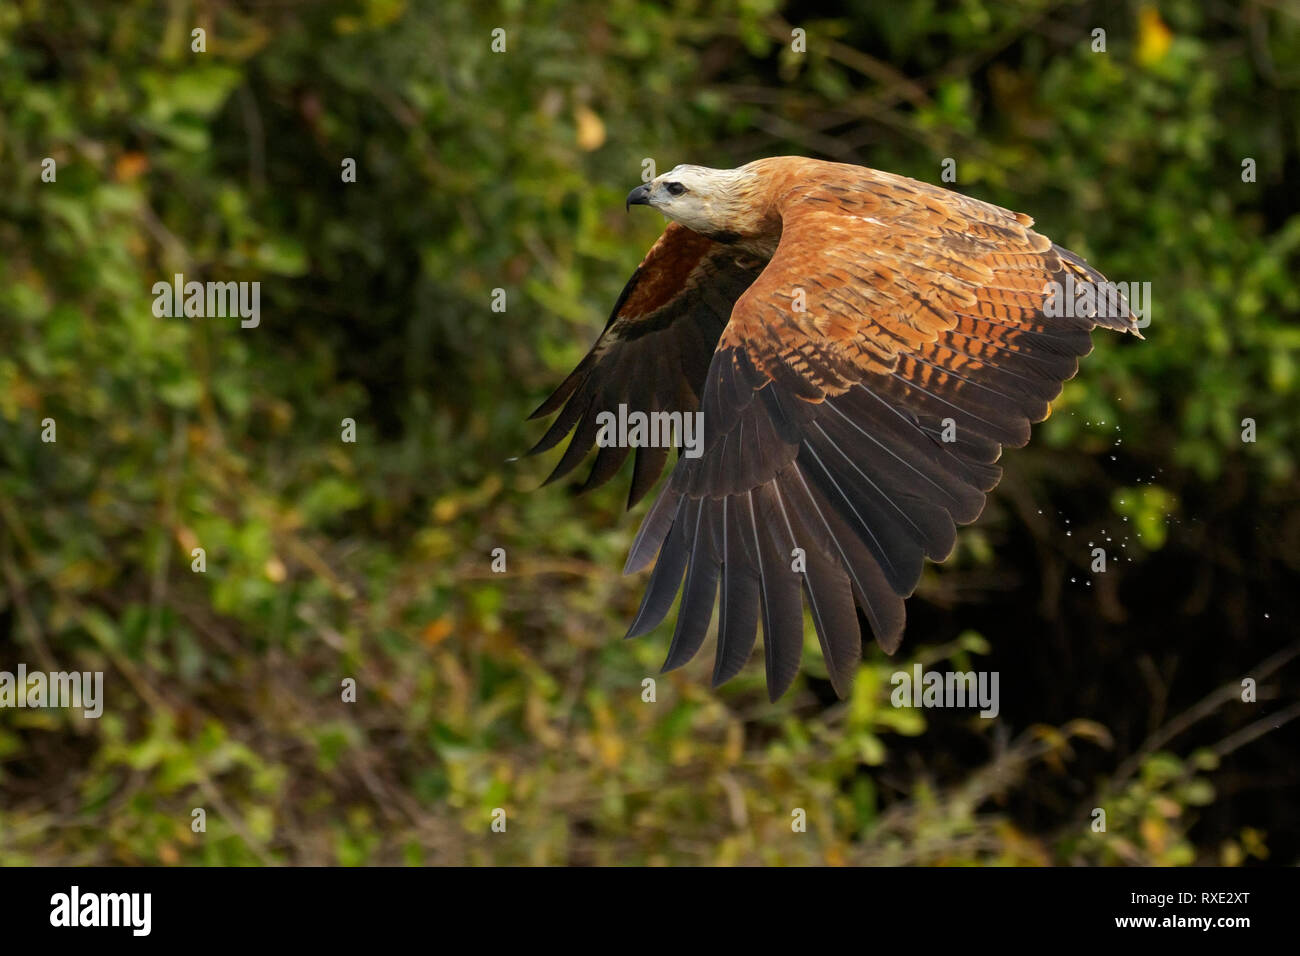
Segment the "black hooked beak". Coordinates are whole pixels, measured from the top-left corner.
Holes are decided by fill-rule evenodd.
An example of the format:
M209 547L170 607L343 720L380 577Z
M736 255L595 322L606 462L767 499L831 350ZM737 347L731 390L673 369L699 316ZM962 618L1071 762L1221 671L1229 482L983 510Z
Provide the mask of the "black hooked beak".
M634 204L650 205L649 199L650 189L649 184L642 184L631 191L628 195L626 201L626 209L630 211L630 206Z

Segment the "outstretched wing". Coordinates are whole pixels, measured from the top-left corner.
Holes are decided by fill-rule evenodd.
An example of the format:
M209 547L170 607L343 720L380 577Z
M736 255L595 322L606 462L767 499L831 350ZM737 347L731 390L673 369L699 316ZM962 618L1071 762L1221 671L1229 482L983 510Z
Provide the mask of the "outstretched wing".
M704 641L715 602L720 605L714 685L737 674L753 648L761 615L769 693L775 701L797 675L803 640L803 595L807 601L835 691L845 695L860 656L859 606L881 646L891 654L902 640L904 603L919 581L923 557L942 561L954 546L956 525L973 522L998 479L1001 446L1021 446L1091 346L1090 330L1097 325L1137 332L1127 304L1083 317L1045 316L1047 282L1105 281L1082 260L1032 231L1030 218L934 187L859 167L840 166L842 174L793 186L782 199L783 236L769 265L738 301L711 361L703 400L704 452L698 459L681 458L639 532L626 567L632 573L659 557L629 637L647 632L665 617L680 587L684 593L665 671L689 661Z
M598 341L574 371L530 417L534 419L561 412L530 454L552 449L576 425L576 432L546 483L572 472L592 448L598 435L597 415L625 404L629 412L696 412L712 352L736 301L767 264L674 223L669 225L627 283ZM640 500L658 479L668 455L667 447L638 448L628 507ZM629 455L630 447L601 447L583 491L610 480Z

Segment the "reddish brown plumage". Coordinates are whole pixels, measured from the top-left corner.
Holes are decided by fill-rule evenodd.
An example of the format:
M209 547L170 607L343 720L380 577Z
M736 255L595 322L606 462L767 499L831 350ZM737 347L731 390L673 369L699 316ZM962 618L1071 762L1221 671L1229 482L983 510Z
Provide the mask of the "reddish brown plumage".
M647 279L629 286L629 293L618 310L619 316L626 319L640 319L665 306L699 278L692 275L717 244L703 236L674 225L668 228L647 254L640 268Z
M1050 318L1044 315L1047 282L1105 281L1094 269L1032 230L1033 219L929 184L859 167L784 156L722 173L686 167L696 194L681 215L720 242L673 222L631 278L595 348L534 416L561 413L535 451L553 447L575 425L575 434L552 479L573 469L596 441L595 415L623 403L646 412L704 410L705 443L702 458L681 458L645 520L627 562L633 572L660 555L631 635L647 631L665 617L680 587L684 593L666 669L688 661L703 641L716 599L720 606L715 684L733 676L750 655L761 610L770 694L779 697L797 673L803 633L801 590L810 608L835 689L843 696L860 655L858 608L887 652L898 647L904 624L903 601L918 581L923 556L940 561L951 551L957 525L975 520L998 477L1001 445L1022 445L1091 346L1089 332L1095 326L1138 332L1125 304L1114 314ZM633 480L632 501L647 492L666 460L665 452L641 448ZM601 448L587 486L610 479L630 449ZM674 202L657 192L659 208L674 216ZM803 552L806 569L791 570L794 549Z

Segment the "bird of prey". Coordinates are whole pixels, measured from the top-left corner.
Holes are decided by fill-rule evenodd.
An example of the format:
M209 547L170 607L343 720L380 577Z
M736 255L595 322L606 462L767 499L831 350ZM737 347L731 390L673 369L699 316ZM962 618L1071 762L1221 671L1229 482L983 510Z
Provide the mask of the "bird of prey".
M956 525L974 522L998 479L1001 446L1022 446L1092 346L1090 332L1096 325L1141 336L1126 301L1098 294L1077 299L1082 308L1060 308L1059 288L1115 289L1084 260L1031 229L1032 218L923 182L863 167L778 156L728 170L682 165L631 191L626 203L652 206L671 221L629 280L593 349L531 418L560 413L531 453L548 450L575 431L549 482L572 471L597 443L601 412L703 412L702 454L679 457L633 542L625 574L656 564L628 637L644 634L662 621L683 592L664 671L683 665L700 649L718 604L714 687L738 673L751 654L761 616L769 696L776 701L800 670L805 598L835 692L845 697L862 652L859 609L883 650L894 653L904 631L904 600L917 586L925 557L942 562L954 547ZM668 459L667 447L639 447L633 468L629 508L652 488ZM610 480L632 449L602 443L583 490Z

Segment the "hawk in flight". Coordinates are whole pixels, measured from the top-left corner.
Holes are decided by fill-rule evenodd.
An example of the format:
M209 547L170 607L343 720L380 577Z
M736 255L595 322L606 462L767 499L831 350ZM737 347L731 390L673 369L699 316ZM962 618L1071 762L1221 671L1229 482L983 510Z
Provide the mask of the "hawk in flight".
M1049 289L1115 288L1083 260L1031 229L1032 218L915 180L863 167L778 156L729 170L682 165L631 191L626 203L652 206L672 220L631 277L593 349L531 417L559 415L532 452L546 451L575 432L548 482L571 472L597 443L602 412L703 413L703 441L697 458L681 454L634 540L624 573L640 571L659 555L629 636L644 634L661 622L683 592L664 671L683 665L699 650L719 606L714 686L738 674L752 652L760 617L770 699L785 693L800 669L806 600L834 690L844 697L861 655L860 609L881 648L892 654L902 641L905 599L917 586L925 557L942 562L954 547L956 525L974 522L999 478L1001 446L1023 446L1091 345L1095 325L1141 335L1123 297L1090 296L1082 309L1053 307ZM628 507L650 491L669 457L666 447L639 447L635 460ZM632 451L602 442L584 489L609 481Z

